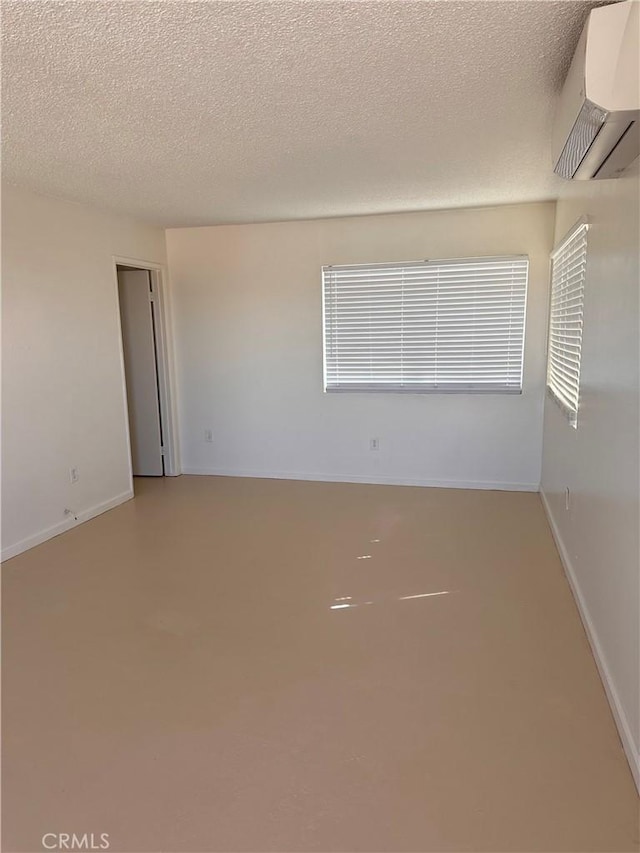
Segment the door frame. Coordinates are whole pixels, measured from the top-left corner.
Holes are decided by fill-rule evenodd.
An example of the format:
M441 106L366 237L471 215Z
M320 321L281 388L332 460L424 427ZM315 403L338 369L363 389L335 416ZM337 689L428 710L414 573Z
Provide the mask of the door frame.
M128 405L126 391L126 381L117 270L118 265L149 271L152 285L152 291L155 297L152 307L156 330L156 351L160 405L160 414L162 420L165 476L177 476L181 474L179 450L173 326L170 295L166 265L139 259L113 255L113 266L115 289L118 308L117 314L119 334L122 383L126 418L126 430L128 450L130 479L133 485L133 475Z

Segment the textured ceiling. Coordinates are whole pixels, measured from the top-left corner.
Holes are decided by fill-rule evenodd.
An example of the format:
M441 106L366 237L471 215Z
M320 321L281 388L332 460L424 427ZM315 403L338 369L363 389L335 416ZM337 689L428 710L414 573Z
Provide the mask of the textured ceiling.
M519 202L556 197L559 183L551 171L550 140L554 103L586 15L596 2L405 0L243 0L181 2L3 0L3 170L5 178L49 194L111 208L167 226L302 218Z

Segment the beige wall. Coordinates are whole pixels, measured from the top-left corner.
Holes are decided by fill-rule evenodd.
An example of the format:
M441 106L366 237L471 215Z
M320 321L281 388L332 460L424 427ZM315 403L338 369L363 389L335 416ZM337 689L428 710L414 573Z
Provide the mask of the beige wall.
M129 455L121 364L121 351L114 255L165 263L165 247L163 231L88 208L8 187L2 191L2 313L3 329L2 440L2 550L5 558L67 528L63 509L70 507L83 519L130 495ZM80 478L73 486L68 478L71 465L79 468Z
M176 324L183 470L187 472L486 487L538 489L540 473L549 251L552 244L555 204L529 205L268 224L168 230L167 237ZM330 264L527 253L531 261L527 313L524 388L522 396L446 394L323 394L322 382L321 266ZM380 450L370 452L369 438L379 437ZM213 444L203 441L207 428L214 432Z
M581 215L590 219L581 374L581 395L578 428L573 429L551 399L546 400L542 486L548 507L614 709L625 747L637 775L640 719L639 648L640 641L639 460L639 189L637 165L626 177L616 180L567 183L557 207L556 240L560 240ZM570 488L570 509L565 510L565 487Z

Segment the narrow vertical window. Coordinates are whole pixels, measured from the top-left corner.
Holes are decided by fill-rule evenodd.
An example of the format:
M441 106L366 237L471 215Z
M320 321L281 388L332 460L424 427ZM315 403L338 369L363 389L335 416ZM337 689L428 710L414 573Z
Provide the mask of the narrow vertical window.
M577 427L580 393L580 377L585 276L586 272L588 223L581 221L574 227L553 252L551 263L551 296L548 341L547 386L552 397L564 412L573 427Z

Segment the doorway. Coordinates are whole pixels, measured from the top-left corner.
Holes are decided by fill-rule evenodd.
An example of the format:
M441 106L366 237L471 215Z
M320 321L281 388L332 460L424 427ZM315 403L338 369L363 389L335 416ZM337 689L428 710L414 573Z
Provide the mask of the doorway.
M170 399L169 366L162 295L161 270L116 260L116 270L128 417L132 477L161 477L176 473L172 442L173 435Z

